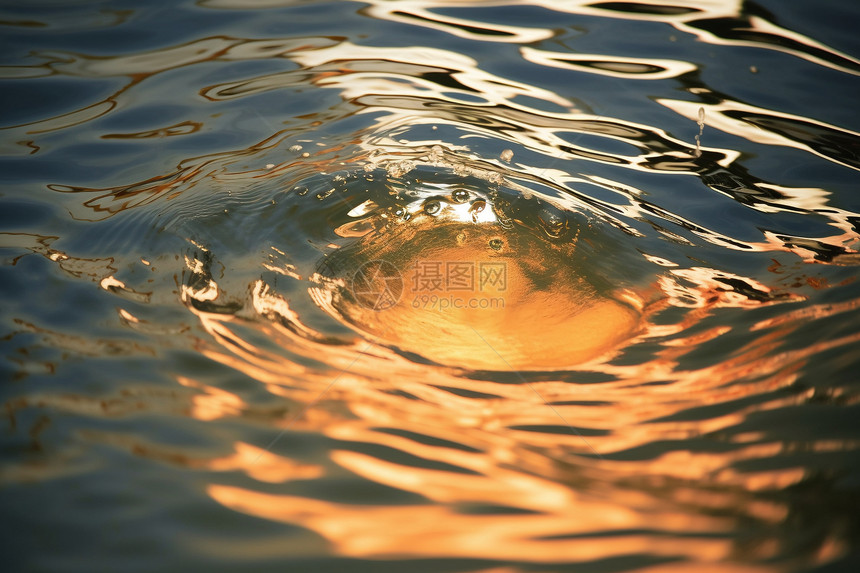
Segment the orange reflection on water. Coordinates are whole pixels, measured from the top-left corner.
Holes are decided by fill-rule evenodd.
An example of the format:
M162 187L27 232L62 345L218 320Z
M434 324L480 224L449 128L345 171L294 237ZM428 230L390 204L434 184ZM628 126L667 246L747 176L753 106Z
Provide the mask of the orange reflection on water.
M241 398L232 393L204 384L183 376L177 376L177 382L186 387L201 389L204 393L193 395L192 404L189 414L192 418L205 421L214 420L219 418L238 414L245 405Z
M666 345L666 353L643 368L603 365L616 381L582 387L552 380L512 385L448 375L434 369L420 369L429 377L423 381L403 371L404 379L369 377L379 359L372 356L342 385L335 385L326 399L342 400L353 416L320 415L311 403L301 430L315 430L343 444L375 444L395 453L382 457L345 448L332 449L329 459L357 479L408 492L429 502L403 505L353 504L223 485L209 485L207 492L219 504L260 518L302 526L326 538L338 555L379 559L453 557L545 562L574 562L640 554L681 558L690 567L710 566L715 570L744 570L731 564L738 550L730 534L744 519L779 526L790 514L790 506L776 499L758 498L756 493L780 491L803 481L807 471L800 466L750 470L739 469L747 461L778 459L795 446L750 435L747 442L721 452L693 451L684 446L637 460L613 459L611 454L674 441L685 444L694 438L741 425L753 412L784 407L804 400L808 395L780 395L777 390L791 384L807 357L827 347L855 343L860 335L788 352L778 350L794 324L779 329L769 329L720 364L697 371L680 371L678 362L692 347L718 339L725 331L690 338L691 346ZM669 418L704 405L731 404L738 399L772 395L750 405L686 421ZM586 438L567 432L559 434L539 430L563 424L558 415L582 428L603 430ZM768 539L745 551L761 560L779 554L779 541ZM309 392L270 382L282 395L308 400ZM290 475L292 461L261 458L277 476L280 463L285 475ZM584 440L605 457L586 461L568 456L573 451L589 453ZM813 449L855 449L858 444L815 442ZM420 400L387 393L393 387L407 392ZM650 386L650 382L671 378L672 384ZM249 449L242 457L247 461L259 452ZM839 540L832 540L833 552L841 553ZM403 454L419 459L417 463L397 458ZM567 467L556 460L565 458L574 465ZM233 467L230 460L217 467ZM443 463L447 468L424 467Z
M646 554L683 557L699 562L718 561L731 553L731 543L724 539L691 539L684 542L658 535L631 533L624 531L631 523L613 511L603 516L600 511L613 509L608 503L600 507L565 506L560 513L476 515L461 513L453 508L436 505L375 506L341 504L294 496L267 494L229 486L211 485L206 489L213 499L226 506L257 517L300 525L318 533L329 541L339 555L382 559L401 558L451 557L540 562L571 562L603 559L620 555ZM616 535L596 537L586 536L577 538L578 534L602 529L602 525L620 529ZM658 515L657 520L668 516Z
M267 451L242 442L234 443L235 454L206 461L204 465L207 469L218 471L232 471L239 470L256 480L269 483L281 483L293 480L305 480L318 478L323 475L323 467L316 465L298 463L284 457L275 455Z

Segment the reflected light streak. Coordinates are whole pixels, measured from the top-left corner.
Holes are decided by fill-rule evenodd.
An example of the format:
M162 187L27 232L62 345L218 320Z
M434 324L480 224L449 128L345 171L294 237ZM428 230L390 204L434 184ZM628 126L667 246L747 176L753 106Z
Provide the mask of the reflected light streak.
M801 34L781 27L760 16L751 14L744 0L674 0L658 6L651 0L631 0L624 2L604 2L597 0L487 0L482 6L540 6L550 11L590 16L665 23L682 32L694 35L703 42L719 45L750 47L777 51L846 73L860 76L860 60ZM392 3L385 0L368 0L372 7L366 10L375 17L429 27L468 38L471 30L482 41L505 41L523 43L518 35L507 33L495 24L475 19L465 21L433 10L458 8L459 0L414 0ZM496 36L490 35L486 31L497 31Z
M855 132L804 117L765 109L729 100L714 104L657 98L656 102L695 122L700 108L705 108L707 125L755 143L791 147L805 151L847 167L860 170L860 133ZM838 153L840 146L844 151Z
M420 0L400 0L394 3L371 0L368 7L360 10L371 17L429 28L472 40L528 44L549 39L553 36L552 30L482 22L477 20L460 18L432 11L431 8L438 7L439 3Z
M231 486L209 485L206 491L215 501L240 512L266 519L300 525L324 536L339 555L380 559L445 557L524 561L541 563L590 561L625 555L647 554L687 558L695 562L716 561L730 556L730 542L725 539L689 536L683 542L658 535L626 533L624 529L609 537L586 537L578 539L575 534L566 537L565 532L579 529L576 524L584 525L592 517L605 522L607 516L599 516L586 509L584 517L572 506L570 514L467 515L443 506L422 505L390 506L366 506L341 504L287 495L266 494Z
M523 58L535 64L626 79L659 80L675 78L697 70L699 66L685 61L648 58L634 58L593 54L575 54L545 51L525 46L520 49Z
M235 454L212 459L201 464L206 469L223 472L230 471L241 471L253 479L268 483L283 483L296 480L310 480L319 478L324 475L324 469L320 465L299 463L248 444L241 442L234 443Z

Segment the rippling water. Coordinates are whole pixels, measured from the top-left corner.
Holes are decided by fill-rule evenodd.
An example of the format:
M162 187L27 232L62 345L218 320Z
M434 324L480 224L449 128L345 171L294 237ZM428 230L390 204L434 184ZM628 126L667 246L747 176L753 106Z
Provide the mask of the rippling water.
M860 526L860 289L859 178L860 9L848 2L502 0L78 2L39 2L0 5L0 262L3 421L0 469L4 562L14 570L43 571L649 571L843 571L856 566Z

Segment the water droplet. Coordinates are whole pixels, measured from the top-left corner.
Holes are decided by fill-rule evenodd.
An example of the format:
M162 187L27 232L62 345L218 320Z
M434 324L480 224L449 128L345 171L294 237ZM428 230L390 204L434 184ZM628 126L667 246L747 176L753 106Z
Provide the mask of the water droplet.
M539 219L541 226L546 234L552 238L559 238L564 232L567 226L567 218L563 212L552 206L547 205L542 208L539 213Z
M435 164L439 162L443 159L444 155L444 151L441 145L434 145L431 149L429 156L430 161Z
M486 201L481 199L474 201L469 210L470 215L473 222L477 224L479 217L480 213L483 212L486 207Z
M455 189L452 194L452 202L459 204L465 203L469 199L470 195L468 191L464 189Z
M498 238L493 238L488 243L490 247L491 248L496 251L501 251L504 246L504 242L502 239Z
M508 162L512 159L514 154L512 150L510 149L506 149L501 152L500 157L502 161Z
M693 155L697 158L701 157L702 152L701 149L701 136L702 136L705 124L705 111L704 107L700 107L698 111L698 119L697 123L699 128L699 133L695 136L696 147Z
M389 164L385 167L389 176L393 178L398 178L415 168L415 163L410 160L403 160L398 162Z
M311 155L307 152L305 152L301 154L301 157L306 158L310 156Z
M297 186L293 188L293 190L297 195L302 196L306 195L309 191L308 187L302 186Z
M432 199L427 201L424 205L424 210L427 214L432 216L438 214L441 210L441 203L436 200Z

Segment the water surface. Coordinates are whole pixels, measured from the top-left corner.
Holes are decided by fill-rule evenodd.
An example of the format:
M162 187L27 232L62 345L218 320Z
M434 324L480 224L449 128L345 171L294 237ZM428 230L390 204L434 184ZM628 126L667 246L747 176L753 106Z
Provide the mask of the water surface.
M0 4L0 290L3 412L0 472L4 556L11 570L44 571L741 571L843 571L857 565L860 502L858 221L860 46L857 8L845 2L498 0L241 1L60 3L40 0L23 5Z

